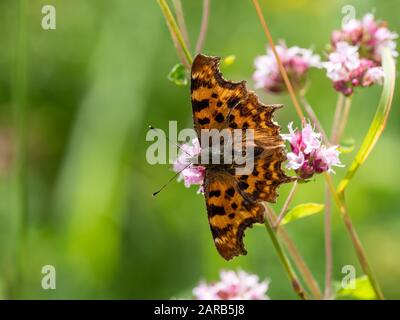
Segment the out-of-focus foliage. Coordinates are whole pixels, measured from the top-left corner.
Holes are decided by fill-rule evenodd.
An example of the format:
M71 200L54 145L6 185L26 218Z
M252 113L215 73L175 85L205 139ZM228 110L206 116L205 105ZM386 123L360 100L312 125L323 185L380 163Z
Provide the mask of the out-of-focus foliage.
M343 297L354 298L358 299L371 300L376 299L376 296L371 284L366 276L363 276L353 280L353 283L349 284L348 287L343 288L343 286L340 282L335 284L338 289L335 295L340 298Z
M156 1L120 0L28 0L28 70L28 182L29 202L26 231L23 235L24 249L20 249L19 218L13 214L13 143L15 135L11 98L16 34L16 0L2 0L0 4L0 141L1 148L0 175L0 298L169 298L187 292L203 278L215 280L221 268L232 269L240 268L271 280L268 295L273 299L295 297L264 229L255 227L247 232L245 240L248 255L226 263L218 254L211 239L203 197L194 188L186 189L182 183L173 183L155 198L150 195L173 175L168 165L149 166L144 155L149 143L144 140L149 124L167 130L169 120L178 120L178 130L192 126L189 86L177 86L166 78L172 67L179 62L167 28ZM382 138L352 182L346 196L350 212L387 298L399 298L400 266L400 223L398 167L400 152L399 98L397 89L391 115ZM321 54L332 30L339 27L343 17L341 11L343 5L354 5L357 18L372 10L381 19L387 20L392 30L400 32L398 0L290 1L261 1L274 39L285 39L287 44L313 48ZM224 57L235 54L235 63L224 69L225 77L237 81L245 79L252 88L253 58L264 53L266 41L251 1L211 0L210 20L204 53ZM319 282L324 284L323 214L298 223L288 224L287 228ZM360 90L354 97L349 123L343 139L354 139L357 151L370 124L380 97L381 87ZM325 128L329 131L337 97L323 71L312 69L310 90L307 97ZM342 223L335 208L333 218L334 276L340 282L342 265L355 265L358 277L362 274ZM310 202L324 203L323 176L308 183L299 185L293 205ZM284 129L290 121L298 121L288 96L272 96L259 92L263 103L284 103L286 107L277 112L276 119ZM202 1L182 1L193 47L199 29L202 7ZM57 9L57 29L45 31L41 27L41 7L50 4ZM41 268L49 263L57 269L57 290L43 290ZM291 186L282 186L275 208L278 213ZM346 168L337 168L336 183L345 176ZM354 153L342 155L342 162L349 165Z

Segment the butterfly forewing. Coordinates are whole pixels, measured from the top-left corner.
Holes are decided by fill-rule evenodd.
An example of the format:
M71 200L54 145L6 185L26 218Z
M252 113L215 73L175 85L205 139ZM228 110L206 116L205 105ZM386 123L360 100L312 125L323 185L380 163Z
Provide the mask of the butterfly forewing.
M218 64L221 58L215 57L209 57L202 55L197 55L193 63L191 74L191 95L193 116L195 129L200 137L200 130L205 129L216 128L220 129L226 127L226 118L229 114L230 110L236 106L241 101L246 98L247 92L244 81L236 83L225 81L218 69Z

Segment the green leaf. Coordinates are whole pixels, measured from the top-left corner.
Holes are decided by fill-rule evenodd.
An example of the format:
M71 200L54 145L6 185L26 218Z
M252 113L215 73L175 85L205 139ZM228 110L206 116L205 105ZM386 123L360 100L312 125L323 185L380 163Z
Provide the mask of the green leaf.
M352 138L344 140L343 140L338 148L339 151L343 154L351 153L354 149L355 147L355 140Z
M168 75L168 79L173 82L177 85L187 85L188 81L185 67L181 64L176 64L172 69Z
M357 154L353 162L350 166L347 173L339 185L337 190L338 194L342 196L348 184L361 165L365 162L381 135L385 127L391 109L395 86L396 70L395 63L392 56L390 48L384 48L382 51L382 63L385 76L384 77L384 83L380 100L376 112L369 129Z
M371 300L376 299L376 296L372 286L366 275L363 276L358 278L354 280L355 282L353 288L349 287L347 288L343 288L340 282L336 282L335 285L337 289L335 294L339 297L352 297L358 299L367 300Z
M313 203L305 203L296 206L288 212L282 221L281 224L286 224L292 221L312 215L320 212L324 209L324 205L323 204Z
M231 65L235 62L236 58L236 56L234 55L230 55L223 58L222 63L222 67L227 67Z

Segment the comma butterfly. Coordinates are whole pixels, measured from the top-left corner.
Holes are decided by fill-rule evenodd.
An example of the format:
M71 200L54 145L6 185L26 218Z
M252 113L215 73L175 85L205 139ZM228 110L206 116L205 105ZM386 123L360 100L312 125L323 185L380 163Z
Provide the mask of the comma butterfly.
M273 112L282 105L264 105L260 103L255 93L247 89L245 81L235 83L224 79L218 68L220 58L198 54L193 63L191 73L191 96L194 126L200 141L201 129L253 129L255 150L253 171L248 175L236 175L235 164L217 164L205 165L206 171L204 183L204 191L209 223L216 247L221 256L227 260L239 255L247 254L243 244L244 230L256 223L264 223L264 207L261 201L275 202L277 197L277 189L280 184L293 181L293 178L286 176L281 167L282 162L286 160L283 141L280 135L280 128L273 120Z

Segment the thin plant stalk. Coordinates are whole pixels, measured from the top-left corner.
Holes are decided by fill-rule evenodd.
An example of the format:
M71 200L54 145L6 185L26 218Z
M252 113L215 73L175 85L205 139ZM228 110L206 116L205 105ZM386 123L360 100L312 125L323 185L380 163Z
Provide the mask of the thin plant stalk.
M201 25L199 34L195 50L196 54L197 54L201 52L204 44L207 32L209 18L209 14L210 0L203 0L203 9Z
M253 3L264 31L270 46L273 52L277 62L279 69L281 75L284 81L296 111L298 115L302 122L304 122L304 115L300 105L297 99L296 94L291 83L289 79L286 71L278 54L272 37L264 17L260 6L258 0L253 0Z
M166 1L164 0L157 0L166 20L166 21L168 25L172 31L172 33L176 38L189 64L191 65L193 61L192 57L185 43L184 39L175 19Z
M332 284L333 262L332 242L331 209L331 201L330 192L328 186L325 186L326 190L325 208L324 217L324 230L325 252L325 280L324 299L330 299L332 295ZM300 91L299 96L305 110L317 129L321 134L324 142L328 145L332 144L327 135L320 122L313 109L306 99L304 91ZM339 97L335 115L334 127L336 127L340 119L335 119L340 117L343 103L343 97L341 94Z
M284 243L293 261L298 269L300 273L315 299L322 299L322 294L319 287L318 283L313 276L311 272L293 241L290 237L282 225L277 229L277 233Z
M274 224L274 228L276 229L278 228L286 213L288 207L291 202L292 201L297 189L298 184L297 179L293 184L288 196L285 202L277 219Z
M331 210L331 201L330 192L328 186L326 185L325 213L324 216L324 230L325 252L325 282L324 299L330 299L332 295L332 284L333 262L332 243ZM313 109L306 99L304 92L300 92L299 96L305 110L308 115L313 122L317 129L321 134L324 141L327 145L331 145L331 142L328 137L320 122ZM337 107L335 114L335 119L340 117L343 101L342 95L339 96ZM334 124L336 127L339 119L337 119Z
M324 230L325 252L325 280L324 299L330 299L332 295L332 286L333 264L332 234L332 215L331 196L329 186L325 180L325 201L324 224ZM340 121L343 111L344 100L344 96L339 92L336 105L334 118L331 131L331 142L327 138L328 144L337 144L339 137L338 133Z
M366 254L365 250L362 245L359 237L354 227L351 219L348 213L347 206L344 200L344 193L341 197L336 191L332 179L330 175L326 173L325 178L330 189L330 193L333 195L342 217L347 230L349 234L356 252L359 261L362 268L364 272L367 276L376 295L379 300L384 300L384 295L380 288L379 284L375 275L371 267Z
M332 232L331 201L331 197L329 188L326 184L325 197L325 204L324 227L325 252L325 282L324 299L330 299L332 295L332 282L333 264L332 241Z
M171 35L171 37L179 58L183 66L188 70L190 70L190 65L186 58L180 45L170 25L168 23L167 25Z
M272 222L270 217L268 217L269 210L267 206L265 206L267 212L267 218L265 221L265 226L268 233L270 237L276 252L285 270L293 288L296 294L303 300L307 300L305 292L300 282L297 277L295 272L291 265L289 260L280 244L275 232L272 226Z
M181 0L173 0L173 3L178 24L184 40L188 49L189 49L190 52L190 42L188 33L184 16Z
M336 138L337 139L336 143L340 143L339 142L343 134L347 124L350 112L351 104L352 100L351 97L347 97L345 100L344 108L342 118L340 121L339 129L338 130L338 134Z
M313 276L311 272L297 248L292 240L282 225L280 225L277 232L280 237L285 244L290 256L293 260L300 273L315 299L321 299L322 295L318 283ZM275 225L277 217L272 207L267 207L266 210L266 216L269 220L270 225Z
M338 139L337 139L339 127L340 120L342 116L344 101L344 97L340 92L338 95L337 103L336 105L334 118L332 126L332 131L331 140L333 144L336 144Z

